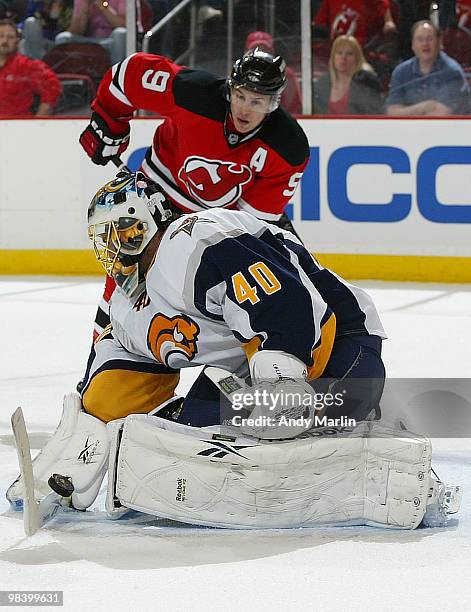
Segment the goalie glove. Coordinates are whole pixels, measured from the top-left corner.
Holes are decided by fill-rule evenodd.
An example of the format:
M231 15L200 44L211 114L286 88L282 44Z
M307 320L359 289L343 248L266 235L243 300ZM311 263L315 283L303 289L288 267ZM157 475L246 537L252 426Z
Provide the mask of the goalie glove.
M253 405L248 416L241 420L240 430L245 435L250 435L262 439L272 440L293 438L314 427L315 405L315 397L314 390L307 382L289 379L283 379L275 382L269 381L260 383L247 389L249 402L252 395Z
M238 427L242 434L264 439L272 440L293 438L315 426L315 415L319 416L325 407L318 402L313 388L305 381L286 378L275 381L260 382L251 387L238 377L222 369L208 366L204 371L206 375L230 401L232 408L230 418L225 420L225 424Z
M119 156L128 148L130 133L129 123L125 124L125 131L121 133L113 133L103 117L95 111L91 116L90 123L80 136L79 142L94 164L101 165L106 165L114 156Z

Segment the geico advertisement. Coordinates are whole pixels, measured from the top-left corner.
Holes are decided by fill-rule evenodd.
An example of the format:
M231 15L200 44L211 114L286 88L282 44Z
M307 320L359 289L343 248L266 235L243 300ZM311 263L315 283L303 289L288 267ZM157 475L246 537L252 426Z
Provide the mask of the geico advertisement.
M349 253L471 256L469 232L471 219L471 148L469 140L470 120L342 120L309 119L299 121L307 133L311 149L311 159L288 211L307 246L313 251L321 253ZM0 241L2 248L22 249L29 248L89 248L86 232L86 210L92 196L101 185L114 176L116 169L110 164L105 167L94 166L88 159L78 143L78 136L87 124L86 120L0 121L4 138L0 139L1 214ZM131 144L122 159L134 169L138 167L159 123L156 119L139 119L132 122ZM22 227L21 238L5 230L19 219Z
M467 132L471 126L469 120L300 120L308 136L311 150L311 159L288 211L310 249L320 252L441 255L471 256L471 242L469 232L471 220L471 149ZM125 158L133 168L138 167L152 136L155 122L150 129L147 121L134 121L131 147Z

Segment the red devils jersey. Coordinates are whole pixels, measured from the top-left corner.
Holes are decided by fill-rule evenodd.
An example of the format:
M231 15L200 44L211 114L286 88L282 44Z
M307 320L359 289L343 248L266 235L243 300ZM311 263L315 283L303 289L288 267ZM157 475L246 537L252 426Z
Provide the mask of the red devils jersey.
M458 0L456 3L456 14L458 25L461 27L465 27L469 29L471 26L471 0Z
M340 35L347 35L354 36L363 45L374 35L381 32L385 12L390 6L389 0L323 0L315 19L315 25L329 28L331 39L335 38Z
M260 218L273 221L278 219L295 191L308 160L309 152L307 139L299 124L281 108L272 112L258 128L249 134L241 134L230 130L232 123L228 118L228 103L225 96L225 80L203 71L184 68L163 57L137 52L113 67L101 82L93 108L105 118L112 129L123 131L121 121L128 121L137 108L156 112L164 116L165 120L157 129L142 166L143 171L162 186L174 202L185 211L196 211L218 207L243 209Z

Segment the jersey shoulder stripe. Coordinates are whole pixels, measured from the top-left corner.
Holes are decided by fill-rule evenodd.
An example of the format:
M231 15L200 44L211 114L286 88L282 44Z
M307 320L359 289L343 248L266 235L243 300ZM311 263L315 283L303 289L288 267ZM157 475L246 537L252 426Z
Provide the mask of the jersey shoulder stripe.
M132 106L124 91L124 80L128 63L135 55L134 53L126 58L121 63L117 64L112 67L112 77L110 85L110 93L115 97L121 102L129 106Z

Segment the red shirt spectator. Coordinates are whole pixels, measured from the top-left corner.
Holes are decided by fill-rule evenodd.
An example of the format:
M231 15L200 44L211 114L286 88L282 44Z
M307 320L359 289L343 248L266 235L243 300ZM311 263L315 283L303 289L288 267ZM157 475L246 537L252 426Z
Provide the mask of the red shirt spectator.
M332 39L340 35L354 36L362 46L375 34L393 32L396 28L390 12L390 0L323 0L318 12L314 20L314 26L327 28Z
M287 83L282 95L280 103L283 108L292 114L302 114L302 101L300 87L296 76L293 70L287 66L285 71ZM262 48L272 54L274 54L274 44L272 36L268 32L262 31L255 31L248 34L245 44L245 49L248 50L257 47Z
M31 108L35 96L39 96L40 101L36 116L46 116L51 114L61 92L61 87L58 79L50 67L40 60L33 60L18 53L19 36L14 23L4 19L0 24L0 117L13 116L32 116Z
M456 13L457 23L459 27L466 29L471 29L471 0L458 0L456 3Z

